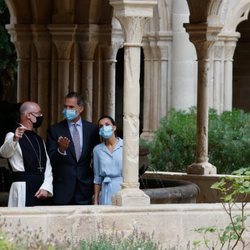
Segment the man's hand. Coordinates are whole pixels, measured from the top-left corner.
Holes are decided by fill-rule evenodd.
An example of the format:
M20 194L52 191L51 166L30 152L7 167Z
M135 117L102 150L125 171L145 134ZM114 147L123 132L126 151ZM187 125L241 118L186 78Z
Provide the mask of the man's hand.
M27 128L22 125L16 129L14 135L13 140L16 141L17 141L22 138L23 135L26 130L29 130Z
M35 196L36 198L41 199L46 199L48 196L48 191L41 189L40 189L36 192Z
M70 143L70 141L67 137L63 137L61 136L59 137L57 143L58 141L58 148L61 153L64 153L67 149Z

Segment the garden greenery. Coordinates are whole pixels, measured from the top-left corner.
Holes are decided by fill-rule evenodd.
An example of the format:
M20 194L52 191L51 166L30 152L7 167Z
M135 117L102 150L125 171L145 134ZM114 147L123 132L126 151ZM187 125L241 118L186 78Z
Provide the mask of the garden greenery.
M204 249L200 247L204 246L208 249L214 250L219 249L236 249L238 246L242 249L250 249L250 243L245 241L244 234L245 232L249 232L249 228L246 223L249 216L246 213L245 208L248 202L248 198L250 194L250 168L246 168L233 172L234 176L227 176L222 178L217 182L213 184L211 188L216 189L221 195L222 204L225 211L229 217L229 224L223 228L218 228L215 226L199 228L195 229L196 232L202 235L203 240L197 240L193 242L195 249Z
M86 239L72 239L64 229L60 229L57 235L52 234L46 239L44 239L45 232L41 228L33 230L27 226L28 227L23 227L19 221L16 225L11 223L7 224L5 219L0 224L0 249L3 250L69 250L67 249L76 250L140 250L158 250L162 249L159 243L155 242L153 233L149 234L142 232L135 228L134 228L132 234L126 235L122 232L116 230L114 224L111 232L107 232L103 227L103 225L99 225L97 235Z
M14 44L10 42L10 37L5 27L5 25L10 23L10 15L7 7L4 0L0 0L0 36L1 40L0 47L0 52L1 56L0 61L0 77L2 81L7 80L3 78L10 77L11 77L12 73L16 73L17 68L16 55Z
M154 141L141 143L148 148L149 152L148 156L150 168L151 170L162 171L167 171L186 172L186 167L195 162L196 150L196 108L192 108L187 111L178 111L172 110L161 120L159 128L155 133ZM250 114L240 110L226 111L219 115L215 110L210 109L209 114L208 139L208 151L209 162L215 166L216 166L218 173L229 174L238 169L249 167L250 155Z

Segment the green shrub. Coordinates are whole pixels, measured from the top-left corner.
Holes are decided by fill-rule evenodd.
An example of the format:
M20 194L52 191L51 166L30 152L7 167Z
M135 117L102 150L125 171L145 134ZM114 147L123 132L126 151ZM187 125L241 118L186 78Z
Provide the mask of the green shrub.
M222 204L224 209L229 218L230 223L223 228L219 228L215 226L198 228L193 230L201 235L202 235L202 240L197 240L193 242L195 249L214 249L212 250L221 249L235 249L241 247L240 249L249 249L249 242L246 241L245 237L244 232L249 232L249 224L247 220L249 220L249 215L246 214L246 207L248 203L248 197L250 194L250 168L244 168L233 172L234 176L227 176L222 178L217 182L212 185L211 188L217 190L221 197Z
M102 225L99 225L98 232L96 236L88 239L72 240L64 229L58 230L59 234L63 233L63 237L52 235L45 240L43 238L45 232L40 228L37 230L32 230L28 227L24 227L19 223L16 225L8 224L4 221L0 223L0 250L65 250L69 249L74 250L136 250L158 250L162 249L159 243L155 243L154 236L153 234L147 234L136 229L136 228L128 235L126 235L122 232L115 230L115 223L111 232L106 232Z
M156 250L161 249L159 245L159 244L153 242L153 240L150 236L143 233L140 233L136 230L134 230L132 234L131 234L126 237L123 235L114 234L108 235L104 233L96 237L89 240L84 240L80 241L80 250L128 250L126 249L135 250Z
M172 110L161 120L159 129L155 133L154 141L146 143L149 150L148 158L151 170L185 172L187 166L195 162L196 150L196 108L192 108L188 111L178 111ZM209 153L208 152L209 162L217 167L217 172L228 174L240 168L244 168L249 167L250 155L250 114L239 110L234 110L231 112L224 112L219 116L214 109L209 111L208 143Z

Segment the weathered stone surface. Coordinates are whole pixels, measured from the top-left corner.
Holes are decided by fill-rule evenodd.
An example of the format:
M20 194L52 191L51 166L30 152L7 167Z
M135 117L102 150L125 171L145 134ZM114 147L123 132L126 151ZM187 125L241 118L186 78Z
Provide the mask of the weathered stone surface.
M140 232L153 235L153 240L158 241L166 248L175 247L183 250L192 249L187 247L189 243L191 247L194 240L201 239L201 235L194 232L195 228L214 226L222 228L229 223L229 218L223 209L221 204L169 204L165 205L153 205L141 207L100 206L62 206L23 208L0 208L0 214L1 222L5 221L1 230L15 232L19 229L25 229L26 227L33 232L39 232L40 238L46 240L51 237L51 233L55 235L54 239L63 240L76 241L80 239L86 239L100 234L104 232L108 234L113 232L126 235L133 233L134 228ZM250 207L246 206L246 214L250 213ZM249 243L250 236L246 234L246 239ZM246 226L250 226L248 220Z

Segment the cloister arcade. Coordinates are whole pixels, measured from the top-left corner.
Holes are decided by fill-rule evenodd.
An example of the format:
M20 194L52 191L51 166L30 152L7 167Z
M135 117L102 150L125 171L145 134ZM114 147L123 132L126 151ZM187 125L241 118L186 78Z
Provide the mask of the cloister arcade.
M35 0L6 0L10 15L10 24L6 26L17 51L18 70L17 79L17 102L28 100L35 100L41 105L46 121L39 133L45 136L48 125L61 120L62 101L67 91L74 90L82 94L86 102L85 107L84 118L95 122L101 114L108 114L117 117L116 108L123 107L122 121L124 140L124 187L137 188L138 157L139 137L150 139L157 128L160 120L171 108L186 109L191 106L197 105L197 146L196 161L188 167L187 173L204 175L216 173L216 167L209 163L207 143L208 108L213 107L219 112L237 107L249 110L250 106L248 95L249 91L248 81L250 77L248 67L249 22L248 18L250 6L249 0L133 0L69 0ZM117 58L118 50L124 49L124 56ZM124 68L118 66L117 59L124 61ZM142 131L139 130L139 120L141 116ZM118 90L124 92L115 99ZM140 69L144 72L140 82ZM140 92L144 94L140 100ZM142 107L140 115L140 103ZM141 58L141 47L143 54Z

